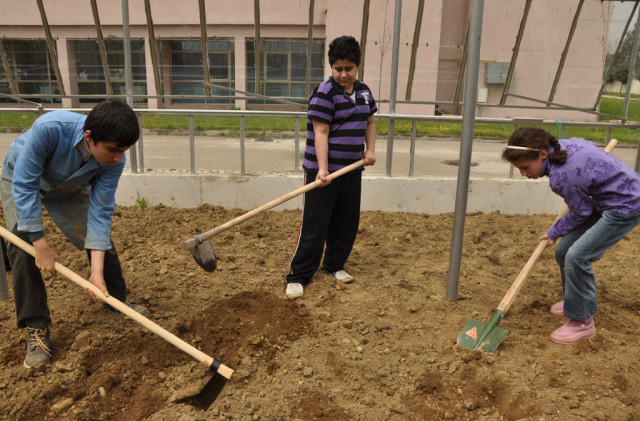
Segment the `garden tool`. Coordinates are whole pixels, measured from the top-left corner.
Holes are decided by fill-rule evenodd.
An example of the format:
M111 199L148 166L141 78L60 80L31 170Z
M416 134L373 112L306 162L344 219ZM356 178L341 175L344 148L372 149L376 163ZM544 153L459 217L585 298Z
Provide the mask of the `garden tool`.
M129 307L119 300L111 296L105 296L101 290L91 283L56 261L55 266L56 271L61 274L84 289L90 289L99 299L140 324L173 345L207 366L215 374L203 388L203 393L205 389L215 389L217 384L226 382L226 379L230 379L234 371L230 368L187 343ZM27 253L35 257L35 251L34 247L6 229L0 226L0 235L13 245L18 247ZM221 386L216 388L221 391Z
M487 324L482 323L472 318L471 317L463 328L457 340L457 344L473 350L481 350L487 352L494 352L509 332L508 330L499 329L498 324L503 318L532 269L537 260L547 246L547 240L542 240L537 247L500 303ZM617 144L617 139L612 139L605 148L605 151L610 153ZM556 221L566 214L569 210L565 203L565 205L554 221Z
M215 235L227 230L263 212L273 208L295 197L318 187L323 183L318 179L313 182L286 194L225 223L206 232L196 236L184 242L183 247L190 251L196 262L206 271L211 272L215 269L217 265L215 253L213 246L210 242L204 242ZM332 180L342 175L362 166L364 163L364 158L354 163L332 173L327 178Z

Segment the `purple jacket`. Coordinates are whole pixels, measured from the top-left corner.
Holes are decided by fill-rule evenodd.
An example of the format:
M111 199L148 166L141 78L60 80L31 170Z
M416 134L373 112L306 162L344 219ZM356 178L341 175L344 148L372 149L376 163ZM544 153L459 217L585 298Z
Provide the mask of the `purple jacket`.
M548 236L554 240L565 235L585 222L594 210L599 211L611 210L626 215L640 214L640 176L632 169L619 159L599 148L595 143L579 138L559 139L562 150L567 150L568 154L566 162L562 165L550 164L547 158L543 164L543 175L549 176L551 190L562 197L569 208L569 212L555 223L547 232ZM549 152L553 151L552 147Z

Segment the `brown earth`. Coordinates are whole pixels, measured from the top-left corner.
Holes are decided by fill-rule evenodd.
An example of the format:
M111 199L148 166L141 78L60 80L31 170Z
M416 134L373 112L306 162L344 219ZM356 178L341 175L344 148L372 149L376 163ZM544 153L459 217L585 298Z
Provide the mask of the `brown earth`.
M356 277L356 282L343 286L324 273L318 273L302 298L291 302L284 296L284 281L301 217L300 211L267 212L212 239L220 262L214 273L204 272L180 245L187 239L240 215L243 211L207 206L187 211L161 206L147 209L117 208L113 237L118 248L132 298L150 307L153 321L236 371L228 382L216 378L202 394L195 396L211 377L205 366L119 313L110 313L88 299L79 287L62 277L45 276L53 320L52 339L55 360L51 366L26 371L23 365L25 334L16 329L13 300L0 302L0 416L5 419L112 420L422 420L445 419L494 420L640 420L639 336L640 316L639 270L640 230L633 232L596 264L600 308L596 316L597 337L572 346L553 344L548 335L564 321L548 313L549 306L562 298L558 272L551 249L544 252L500 327L511 331L494 354L475 352L456 345L456 339L470 316L486 323L538 243L537 238L553 220L553 215L526 216L475 213L467 217L457 303L445 300L453 215L363 212L360 232L346 269ZM72 248L47 221L47 230L63 264L84 277L89 277L85 254Z

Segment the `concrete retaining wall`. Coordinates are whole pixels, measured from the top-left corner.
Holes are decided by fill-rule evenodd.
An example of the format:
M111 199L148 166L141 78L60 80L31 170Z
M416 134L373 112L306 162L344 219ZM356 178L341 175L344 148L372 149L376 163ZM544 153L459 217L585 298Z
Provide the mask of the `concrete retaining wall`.
M116 198L118 205L133 206L138 198L144 198L150 206L161 204L181 208L192 208L205 204L250 210L262 205L302 186L302 176L276 174L249 176L214 174L188 174L176 172L156 172L143 174L124 174L121 179ZM456 179L452 178L413 178L364 176L363 181L362 210L400 211L433 214L455 212ZM467 212L489 212L499 211L505 214L536 214L545 213L556 214L562 208L563 200L549 189L548 178L538 180L510 179L474 179L470 180ZM292 209L301 209L303 197L299 196L274 208L275 210Z

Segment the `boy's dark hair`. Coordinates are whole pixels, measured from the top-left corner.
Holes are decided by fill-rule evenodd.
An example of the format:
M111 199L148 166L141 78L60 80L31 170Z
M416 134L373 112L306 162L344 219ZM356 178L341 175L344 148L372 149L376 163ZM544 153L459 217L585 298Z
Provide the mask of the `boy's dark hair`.
M561 145L555 137L546 131L541 129L530 127L523 127L515 130L511 135L508 141L508 146L518 146L536 149L543 149L547 150L553 146L554 151L548 155L549 162L553 164L560 165L564 164L566 160L567 154L567 150L561 150ZM510 149L505 149L502 155L502 158L512 163L525 159L537 159L539 156L539 151L533 151Z
M92 109L85 120L84 131L89 130L94 143L105 142L115 142L119 148L126 148L131 146L136 143L140 135L140 131L136 115L131 107L124 102L116 99L111 99L99 103Z
M328 56L330 67L338 60L348 60L354 63L358 66L360 65L361 53L359 44L354 37L345 35L337 38L332 41L329 46Z

